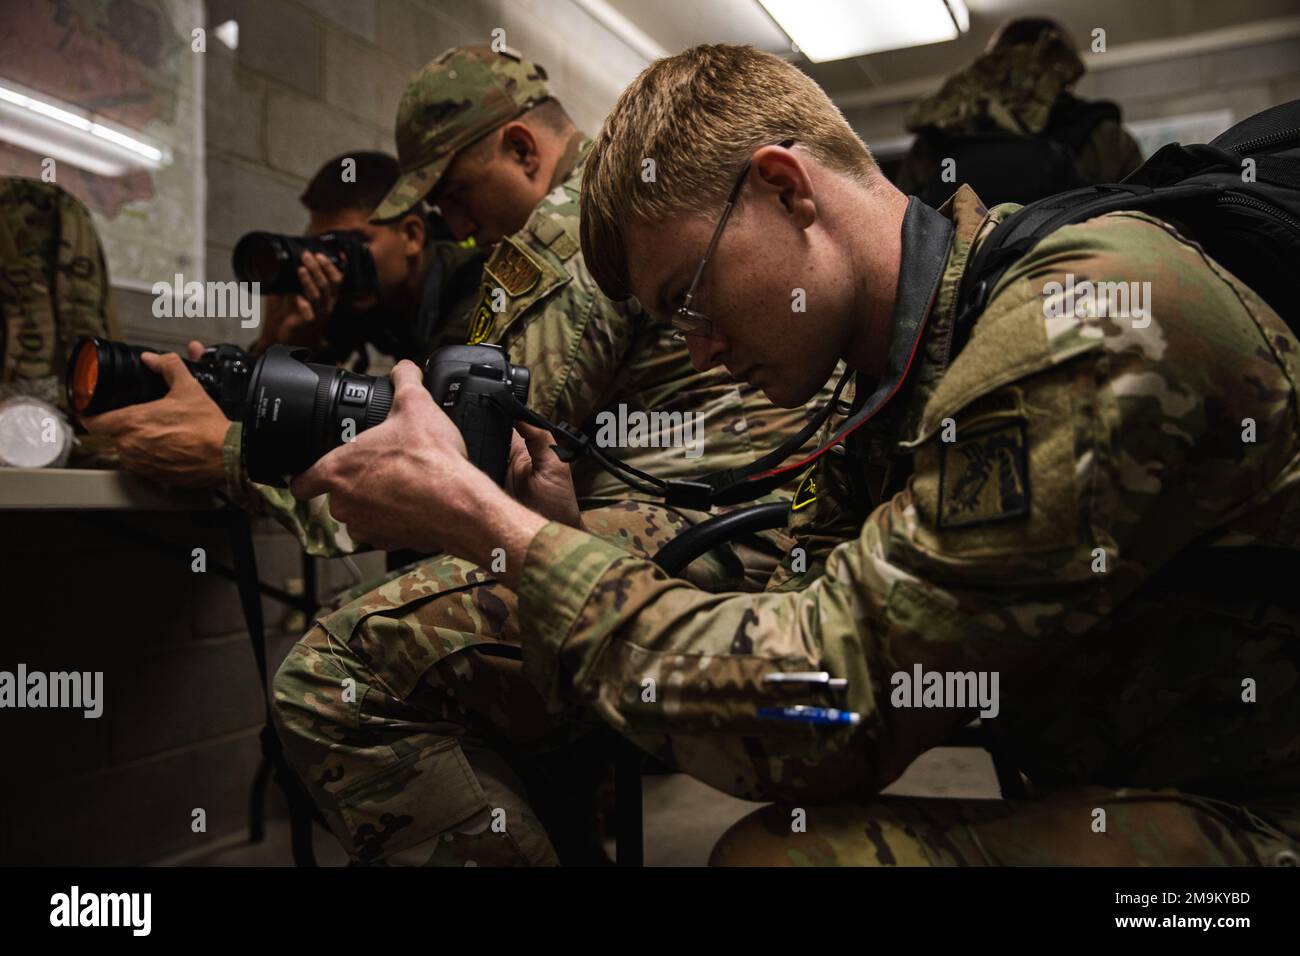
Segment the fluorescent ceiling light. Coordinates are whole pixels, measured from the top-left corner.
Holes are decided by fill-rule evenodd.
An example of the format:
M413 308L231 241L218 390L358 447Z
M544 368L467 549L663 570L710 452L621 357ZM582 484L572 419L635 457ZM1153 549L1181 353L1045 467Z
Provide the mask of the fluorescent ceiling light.
M132 168L144 167L156 169L171 162L171 150L153 144L134 131L128 131L92 118L93 114L79 108L24 89L5 80L0 86L0 138L43 156L53 157L102 175L118 176Z
M962 0L780 0L758 0L804 55L814 62L842 59L863 54L952 40L969 29L969 14Z

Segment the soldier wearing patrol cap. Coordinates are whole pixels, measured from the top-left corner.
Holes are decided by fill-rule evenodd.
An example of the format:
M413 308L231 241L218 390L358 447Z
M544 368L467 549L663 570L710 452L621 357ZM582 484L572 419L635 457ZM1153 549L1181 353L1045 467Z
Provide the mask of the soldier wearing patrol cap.
M734 381L720 369L698 374L669 326L652 320L634 303L612 303L597 290L579 250L577 203L583 165L592 140L576 128L550 90L545 70L508 48L499 53L484 45L448 49L414 75L399 102L395 132L402 175L373 213L372 221L391 222L430 202L436 205L457 240L470 239L490 250L478 300L469 319L469 342L499 344L531 372L530 407L549 419L584 427L603 409L702 415L703 457L687 458L681 446L682 433L669 434L655 445L612 448L615 457L666 480L749 463L793 434L830 392L824 388L805 411L778 409L753 387ZM226 492L251 508L266 507L314 554L343 554L356 548L345 527L330 516L326 502L297 502L284 490L250 483L242 473L236 433L226 447ZM577 467L578 492L586 505L626 498L633 492L602 470L584 462ZM749 585L759 586L772 565L767 559L746 568Z
M584 708L550 716L516 661L477 652L483 645L514 642L513 597L492 580L495 569L441 556L418 564L320 621L291 651L275 678L276 714L285 748L340 840L358 862L417 863L555 862L561 824L537 808L567 802L590 822L590 802L576 796L528 804L521 792L542 788L532 770L554 782L545 766L582 745L595 720ZM602 410L673 412L703 416L703 455L693 458L671 433L655 444L611 448L611 455L666 480L751 463L806 423L805 409L781 409L719 369L698 373L671 327L632 303L616 304L601 294L585 265L578 238L578 202L582 171L593 141L576 129L550 92L545 71L514 52L467 46L442 53L411 80L399 104L396 136L403 175L373 215L378 220L401 216L425 201L435 203L456 237L490 245L479 302L471 318L469 341L499 344L532 373L529 406L551 420L586 426ZM584 509L617 500L617 507L593 511L590 527L616 539L664 543L705 516L640 502L629 488L585 461L574 465ZM762 547L721 547L692 565L693 579L715 590L760 588L786 548L784 537L773 533ZM320 499L297 504L306 529L329 519ZM352 679L363 692L353 702L339 695L340 681ZM427 608L435 613L422 625L392 627ZM530 446L550 443L550 435L523 428ZM492 826L494 808L506 814L508 838ZM405 754L398 777L391 759L395 750Z

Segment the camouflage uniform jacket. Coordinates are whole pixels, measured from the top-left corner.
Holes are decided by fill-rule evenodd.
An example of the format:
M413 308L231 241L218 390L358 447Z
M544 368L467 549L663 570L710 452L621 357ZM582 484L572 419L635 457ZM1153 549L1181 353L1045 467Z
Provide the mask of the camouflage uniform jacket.
M1300 615L1292 584L1267 588L1258 568L1295 567L1300 543L1300 440L1297 427L1300 345L1275 312L1167 224L1139 213L1115 213L1056 231L1006 273L960 354L944 369L944 343L969 249L1012 205L987 211L964 186L942 210L956 230L911 378L880 415L847 437L845 454L822 456L799 542L828 557L798 576L791 566L760 595L705 594L605 542L552 522L530 545L519 590L526 668L554 707L565 697L589 701L608 723L633 736L671 734L674 748L713 786L772 799L866 799L975 715L972 709L927 709L912 697L895 700L900 673L999 673L999 713L985 722L1000 749L1044 789L1087 783L1126 787L1170 787L1245 804L1297 835L1300 822ZM1075 314L1046 283L1075 281L1148 281L1151 321ZM860 713L857 726L833 729L757 718L757 706L798 702ZM773 671L825 671L848 680L845 691L780 691L762 678Z
M591 430L596 413L607 409L616 417L635 412L680 416L684 413L703 414L703 453L687 458L685 417L668 418L682 426L661 436L660 446L616 447L612 455L663 479L680 478L742 465L754 460L797 431L830 393L826 389L807 409L784 410L771 404L758 389L733 381L723 368L695 372L684 344L674 339L670 325L655 322L634 303L617 304L603 296L586 268L578 241L578 206L582 166L592 142L579 134L572 139L557 168L557 183L533 212L522 230L499 243L485 265L479 304L470 317L470 341L504 345L512 361L531 369L530 407L555 422L565 421ZM355 549L345 529L329 516L325 498L297 503L286 490L249 484L240 469L238 426L233 426L224 447L228 495L252 508L259 497L311 554L345 553ZM633 498L634 492L585 458L574 465L574 483L583 506L600 500Z

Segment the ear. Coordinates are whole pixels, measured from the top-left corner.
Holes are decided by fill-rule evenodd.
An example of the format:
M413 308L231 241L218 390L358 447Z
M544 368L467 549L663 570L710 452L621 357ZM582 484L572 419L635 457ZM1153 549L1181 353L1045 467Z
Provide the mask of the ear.
M777 199L798 229L808 229L816 220L817 214L813 184L807 163L812 159L806 155L778 145L763 146L753 154L748 182L758 195L765 195Z
M506 124L500 131L501 144L508 160L519 164L529 178L535 177L540 169L541 161L538 142L534 132L526 124L517 121Z
M402 240L402 250L404 255L410 257L417 255L424 249L427 234L424 216L417 213L409 213L398 224Z

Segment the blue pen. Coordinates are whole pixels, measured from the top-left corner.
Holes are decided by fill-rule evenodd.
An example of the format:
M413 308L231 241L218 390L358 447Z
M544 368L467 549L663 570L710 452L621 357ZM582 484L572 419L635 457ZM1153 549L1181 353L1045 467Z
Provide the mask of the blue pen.
M783 720L794 720L819 725L857 725L862 718L858 713L829 708L796 705L784 707L760 707L757 714L761 718Z

